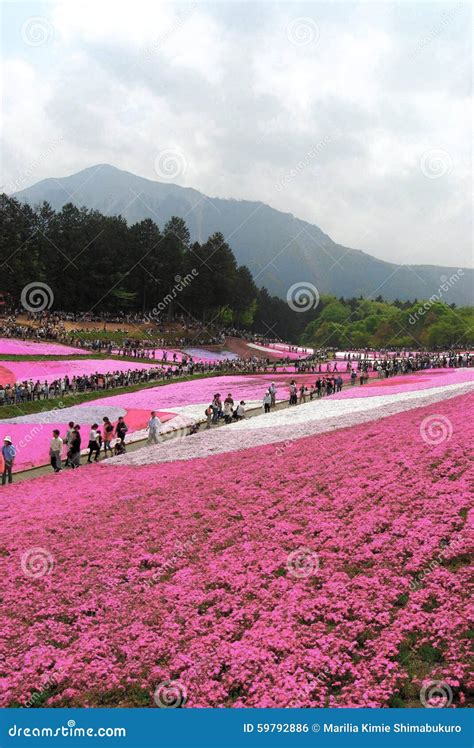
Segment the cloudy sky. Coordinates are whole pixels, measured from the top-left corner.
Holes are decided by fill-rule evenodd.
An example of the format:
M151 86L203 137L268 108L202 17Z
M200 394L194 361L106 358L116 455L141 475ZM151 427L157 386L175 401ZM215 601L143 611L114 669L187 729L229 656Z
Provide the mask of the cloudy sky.
M1 2L3 36L2 45L3 125L1 186L7 192L22 189L47 176L65 176L97 163L108 163L151 179L170 180L214 196L260 200L320 226L334 240L391 261L472 266L471 177L471 7L469 3L396 2L277 2L130 2L99 0L89 3L65 1L43 3Z

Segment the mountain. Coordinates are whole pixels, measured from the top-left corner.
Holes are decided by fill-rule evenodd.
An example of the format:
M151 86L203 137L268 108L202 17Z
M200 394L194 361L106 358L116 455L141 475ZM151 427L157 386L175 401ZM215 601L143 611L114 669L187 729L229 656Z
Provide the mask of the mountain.
M263 203L243 200L212 198L192 189L146 179L108 165L98 165L64 178L49 178L17 193L13 197L34 206L46 200L56 211L69 202L111 215L121 214L131 224L150 217L161 227L173 214L186 220L193 241L204 242L213 232L220 231L233 250L239 263L247 265L259 286L266 286L271 293L285 298L288 288L295 283L312 283L323 293L330 293L347 298L360 295L373 298L381 295L388 300L427 299L436 294L449 303L460 305L473 304L474 270L466 269L459 273L458 268L427 265L399 265L380 260L362 251L345 247L334 242L315 225L274 209ZM444 282L446 291L440 288Z

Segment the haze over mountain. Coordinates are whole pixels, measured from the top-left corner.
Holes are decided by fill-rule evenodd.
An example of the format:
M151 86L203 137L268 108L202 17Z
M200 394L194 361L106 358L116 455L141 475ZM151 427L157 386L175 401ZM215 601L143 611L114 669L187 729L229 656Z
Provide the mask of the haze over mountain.
M359 296L374 298L380 295L389 300L426 299L437 293L443 301L460 305L473 304L474 270L440 266L430 265L400 265L380 260L362 251L337 244L318 227L260 202L209 197L196 190L168 183L149 180L103 163L67 177L46 179L13 195L20 200L34 206L46 200L56 211L68 203L97 210L106 215L121 215L131 224L151 217L161 228L173 215L184 218L190 231L192 240L202 242L215 232L221 232L234 251L238 262L249 267L257 284L284 299L291 284L313 283L320 292L346 297ZM440 290L441 285L456 273L456 278L447 291Z

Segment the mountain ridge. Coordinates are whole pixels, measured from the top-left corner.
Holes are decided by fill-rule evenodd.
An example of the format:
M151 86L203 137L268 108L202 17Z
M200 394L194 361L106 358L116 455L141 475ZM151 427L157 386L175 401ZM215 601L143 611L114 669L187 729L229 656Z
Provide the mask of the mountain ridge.
M312 283L321 292L347 297L359 296L374 297L380 295L389 300L428 299L439 292L446 278L462 271L455 284L441 295L442 300L460 305L473 303L474 273L473 269L422 264L404 265L379 259L361 250L337 244L316 225L295 216L275 209L263 202L230 198L210 197L193 188L148 179L107 164L98 164L66 177L51 177L13 194L14 198L33 206L45 201L58 211L68 202L100 211L106 215L122 215L130 225L149 217L161 227L173 214L186 220L193 241L203 242L213 233L220 231L234 251L239 263L247 265L258 285L283 298L292 284Z

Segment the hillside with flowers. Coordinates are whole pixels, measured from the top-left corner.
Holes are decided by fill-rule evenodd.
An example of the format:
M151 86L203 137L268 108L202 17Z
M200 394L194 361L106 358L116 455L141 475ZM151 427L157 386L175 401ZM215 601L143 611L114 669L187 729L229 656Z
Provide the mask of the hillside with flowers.
M472 370L456 370L454 377L432 373L395 378L387 390L376 381L333 397L246 421L144 449L82 470L5 487L1 496L2 542L0 561L4 580L1 653L3 675L2 706L347 707L469 706L472 702L473 682L468 663L474 623L469 615L469 552L472 547L472 444L474 439Z

